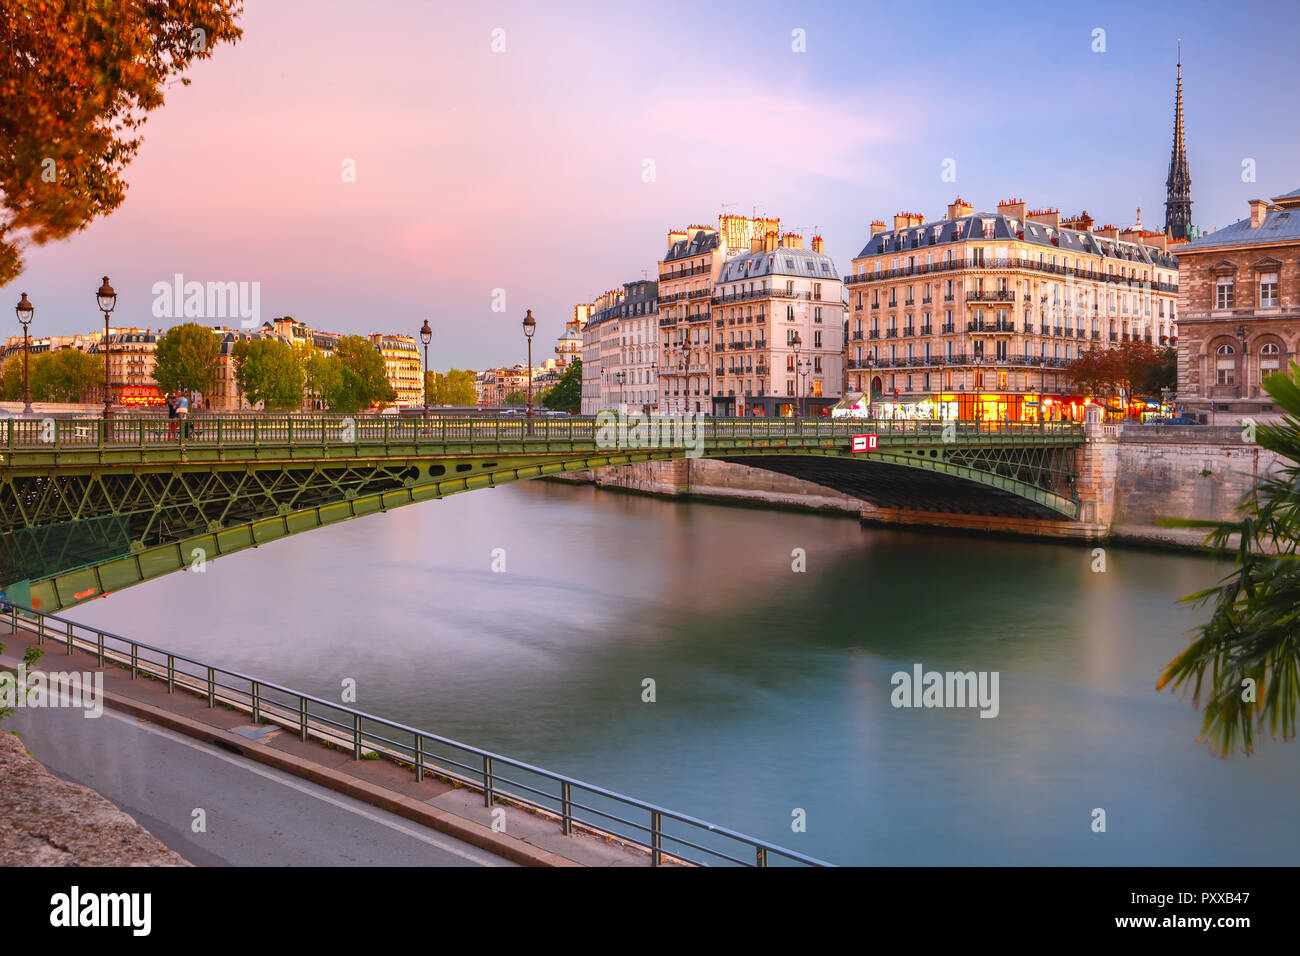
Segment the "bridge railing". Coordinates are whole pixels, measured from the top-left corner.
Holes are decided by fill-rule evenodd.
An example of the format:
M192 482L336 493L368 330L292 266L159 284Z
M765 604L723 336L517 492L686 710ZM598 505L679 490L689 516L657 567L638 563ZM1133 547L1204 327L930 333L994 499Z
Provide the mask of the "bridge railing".
M116 666L128 670L131 677L165 682L168 694L180 690L206 699L209 708L220 705L248 712L255 724L275 724L305 740L315 740L349 751L357 761L383 755L412 770L417 783L427 775L481 792L485 807L516 805L552 818L566 835L582 832L616 838L646 851L650 865L675 864L765 866L774 865L828 866L833 865L766 841L582 781L267 681L54 615L11 604L0 604L0 610L14 631L35 635L37 643L57 645L70 656L76 649L94 655L99 667Z
M149 417L97 419L0 419L0 447L11 450L188 446L285 445L343 445L568 441L600 443L606 430L616 427L610 420L593 418L395 418L384 416L257 416L215 417L199 416L187 421ZM704 440L739 440L822 439L846 442L854 435L875 434L882 440L983 441L1031 442L1036 437L1081 438L1082 425L1055 422L1035 423L966 421L787 419L698 417L688 421L670 416L639 421L671 423L676 435L683 424L691 438L698 427Z

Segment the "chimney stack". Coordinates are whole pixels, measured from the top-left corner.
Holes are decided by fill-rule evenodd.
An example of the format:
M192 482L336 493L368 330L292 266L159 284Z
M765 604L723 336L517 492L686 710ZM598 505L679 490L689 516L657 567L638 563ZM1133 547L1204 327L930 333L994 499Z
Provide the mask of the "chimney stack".
M872 238L873 237L886 231L886 222L879 220L873 220L870 225Z
M959 197L947 207L948 211L948 219L953 220L972 214L974 210L973 206L965 200Z
M1269 204L1267 201L1257 199L1249 200L1250 214L1250 229L1258 228L1263 222L1266 216Z
M818 235L813 237L812 242L812 249L815 253L824 254L824 241L822 236Z
M1054 208L1035 210L1028 211L1027 220L1039 224L1051 227L1053 229L1059 230L1060 226L1060 219L1059 210Z
M764 251L768 252L772 252L776 250L778 246L778 234L774 231L768 231L764 238Z
M1026 203L1021 199L1017 198L1005 200L999 203L997 208L999 213L1006 216L1024 221L1026 213Z
M787 232L782 237L782 246L789 249L803 249L803 244L802 236L792 232Z

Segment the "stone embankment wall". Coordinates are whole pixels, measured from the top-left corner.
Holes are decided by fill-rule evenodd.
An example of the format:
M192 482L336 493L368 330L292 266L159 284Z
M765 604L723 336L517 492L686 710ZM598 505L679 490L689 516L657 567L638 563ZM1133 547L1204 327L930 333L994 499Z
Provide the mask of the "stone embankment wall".
M1088 426L1088 440L1080 450L1078 490L1082 504L1079 522L951 514L908 509L884 509L808 482L738 464L702 459L642 463L571 474L562 478L653 495L747 502L752 504L854 514L867 523L909 525L1069 539L1096 540L1106 538L1179 547L1200 547L1204 531L1159 527L1159 518L1233 520L1237 504L1249 493L1257 477L1281 466L1275 455L1246 440L1239 427L1092 425Z
M1284 463L1273 453L1248 440L1239 426L1126 426L1118 436L1114 507L1109 522L1112 534L1118 538L1163 543L1197 544L1205 537L1202 531L1160 528L1155 524L1159 518L1187 518L1230 521L1237 517L1236 509L1255 487L1256 480L1280 469Z

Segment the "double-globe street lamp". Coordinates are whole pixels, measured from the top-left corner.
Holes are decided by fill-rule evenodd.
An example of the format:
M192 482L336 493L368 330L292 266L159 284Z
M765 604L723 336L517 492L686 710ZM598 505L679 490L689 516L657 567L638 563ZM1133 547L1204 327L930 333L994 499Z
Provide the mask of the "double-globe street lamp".
M796 331L791 342L794 351L797 399L796 406L796 411L800 418L806 417L803 380L808 373L803 368L804 363L800 359L800 351L802 347L802 340L800 334Z
M105 328L104 341L105 391L103 417L107 419L111 417L112 400L111 395L109 352L109 329L110 313L115 309L117 295L111 286L108 277L104 275L101 287L96 294L97 303L99 308L104 314Z
M424 399L424 419L429 417L429 378L428 350L432 337L432 330L426 318L418 334L424 349L424 377L423 381L424 387L423 391Z
M24 342L23 347L24 406L23 412L25 416L32 414L30 391L29 362L30 347L28 326L34 315L34 306L24 291L21 295L20 301L15 308L16 314L23 327Z
M528 347L528 374L527 387L526 416L530 421L533 417L533 402L531 346L532 338L535 332L536 322L528 309L522 323Z

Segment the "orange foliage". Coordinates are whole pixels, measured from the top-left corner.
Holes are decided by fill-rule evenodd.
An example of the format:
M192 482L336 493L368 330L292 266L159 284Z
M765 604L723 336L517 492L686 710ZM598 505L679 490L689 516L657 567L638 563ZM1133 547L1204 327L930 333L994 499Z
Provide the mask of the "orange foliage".
M121 205L127 186L121 175L140 147L142 127L148 112L164 104L164 87L195 60L208 58L217 44L237 41L242 33L234 22L243 11L243 0L5 0L0 6L0 103L5 104L0 115L0 286L22 272L22 246L66 237Z

